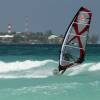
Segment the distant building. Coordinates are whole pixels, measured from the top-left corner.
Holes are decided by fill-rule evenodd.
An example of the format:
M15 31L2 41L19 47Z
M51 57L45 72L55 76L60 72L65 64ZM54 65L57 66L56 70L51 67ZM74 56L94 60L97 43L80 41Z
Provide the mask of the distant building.
M0 38L13 38L15 36L13 35L0 35Z
M8 44L12 43L12 42L14 35L0 35L0 43L3 43Z
M48 37L48 42L51 44L61 44L63 40L63 38L59 36L53 35L52 35Z
M49 40L57 38L59 36L53 35L52 35L48 37Z
M8 24L8 33L11 33L12 32L12 28L11 24Z
M21 34L23 32L16 32L16 34Z
M58 37L59 43L59 44L63 44L62 43L64 39L64 37L59 37L61 36Z

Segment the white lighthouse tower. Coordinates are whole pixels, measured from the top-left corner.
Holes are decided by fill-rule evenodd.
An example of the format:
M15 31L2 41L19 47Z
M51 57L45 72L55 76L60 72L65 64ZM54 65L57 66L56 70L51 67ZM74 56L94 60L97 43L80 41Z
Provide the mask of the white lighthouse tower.
M10 24L8 24L8 33L11 33L12 31L12 25Z

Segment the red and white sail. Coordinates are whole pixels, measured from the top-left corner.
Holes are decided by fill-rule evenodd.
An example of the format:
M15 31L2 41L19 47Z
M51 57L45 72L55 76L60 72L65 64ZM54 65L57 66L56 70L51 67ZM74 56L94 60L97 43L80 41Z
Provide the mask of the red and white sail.
M85 57L85 49L87 41L87 38L89 30L91 19L92 15L91 11L84 7L81 7L73 19L68 28L65 34L65 37L62 45L59 64L60 66L58 67L65 66L66 66L72 63L78 62L77 61L78 59L84 57Z

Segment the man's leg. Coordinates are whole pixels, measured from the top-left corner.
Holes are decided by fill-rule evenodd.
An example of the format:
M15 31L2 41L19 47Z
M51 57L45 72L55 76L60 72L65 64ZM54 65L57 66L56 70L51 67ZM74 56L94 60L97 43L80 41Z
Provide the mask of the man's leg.
M67 70L65 69L61 71L61 75L62 74Z

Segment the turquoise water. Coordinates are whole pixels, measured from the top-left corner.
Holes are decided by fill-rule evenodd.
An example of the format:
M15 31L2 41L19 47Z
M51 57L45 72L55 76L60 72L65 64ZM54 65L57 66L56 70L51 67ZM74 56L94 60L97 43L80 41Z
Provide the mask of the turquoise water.
M86 59L84 63L78 66L71 68L66 71L64 75L54 76L52 72L58 65L60 47L62 46L58 45L0 45L0 100L81 100L99 100L100 96L100 45L88 45L86 49Z

